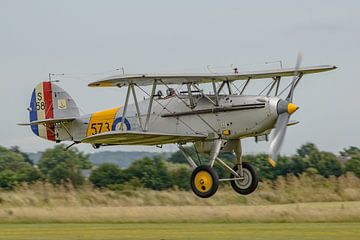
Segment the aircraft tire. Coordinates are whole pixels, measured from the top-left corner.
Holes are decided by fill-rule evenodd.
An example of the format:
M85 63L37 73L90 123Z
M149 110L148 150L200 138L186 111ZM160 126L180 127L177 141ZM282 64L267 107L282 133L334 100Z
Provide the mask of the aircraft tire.
M191 187L193 192L199 197L204 198L208 198L214 195L216 192L218 188L219 183L218 176L215 170L213 169L209 166L205 165L201 165L194 169L191 176Z
M247 195L255 191L258 185L258 176L255 170L249 163L243 162L242 165L243 170L244 178L243 180L231 180L230 182L233 189L238 193L242 195ZM233 168L234 171L238 172L238 165L235 165ZM230 173L230 178L235 178L234 174Z

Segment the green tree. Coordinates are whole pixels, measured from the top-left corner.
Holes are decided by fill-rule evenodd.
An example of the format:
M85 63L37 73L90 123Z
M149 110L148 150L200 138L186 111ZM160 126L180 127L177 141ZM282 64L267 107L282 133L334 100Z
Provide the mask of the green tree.
M100 187L108 187L115 184L122 184L126 181L125 176L123 170L121 170L117 164L111 163L104 163L100 165L97 168L92 171L89 179L95 186Z
M24 182L28 182L30 183L41 179L42 178L41 174L38 169L33 166L26 160L22 154L12 151L0 146L0 188L11 189L17 184Z
M307 143L302 145L301 146L298 150L297 148L297 153L300 157L305 158L309 156L311 154L318 153L319 151L319 150L316 146L315 144L311 143Z
M309 166L318 170L319 174L325 177L328 177L332 175L336 176L340 176L343 172L343 168L341 163L336 156L332 153L326 152L314 151L309 154L305 159L309 164Z
M30 159L28 155L20 150L19 146L11 146L9 150L15 153L17 153L21 155L23 157L24 161L32 165L33 165L33 161Z
M360 157L360 150L359 148L354 146L350 146L349 148L344 148L344 150L340 152L340 155L344 157L350 157L348 158L356 157Z
M129 168L124 171L126 175L126 179L129 180L133 177L136 177L144 187L156 190L161 190L173 187L172 186L172 177L170 172L167 168L163 160L158 157L150 158L147 157L140 160L135 161Z
M356 147L352 146L347 149L343 149L345 150L339 153L342 155L342 156L347 158L347 160L345 164L345 170L353 172L357 177L360 177L360 149Z
M360 158L352 158L346 162L345 165L345 170L348 172L352 172L358 177L360 177Z
M175 170L173 170L171 175L173 180L173 185L178 187L179 189L186 190L190 190L190 182L191 170L186 166L187 165L176 168Z
M254 166L259 176L260 180L270 179L271 180L275 180L278 175L279 175L279 171L281 172L282 161L278 162L278 163L275 169L268 163L268 155L266 154L258 154L254 155L244 155L242 159L244 162L248 162Z
M316 167L320 174L325 177L328 177L332 175L337 177L343 174L344 171L342 163L339 160L335 154L328 152L322 151L320 154L320 158L321 160L319 164Z
M16 177L16 173L11 170L10 170L7 169L0 172L0 188L6 189L7 190L11 190L17 183Z
M306 168L311 167L317 169L320 174L325 177L334 176L339 176L343 174L343 167L337 156L332 153L323 151L319 151L319 149L312 143L306 143L297 150L298 156L302 158L301 166ZM301 161L299 158L299 163Z
M63 163L60 163L56 165L55 166L53 169L49 169L49 171L47 175L49 180L53 183L59 184L64 182L69 181L76 182L76 184L80 184L78 179L72 179L72 174L69 168ZM80 180L81 183L83 181L81 180Z
M81 170L91 168L91 163L87 155L79 151L75 148L70 149L66 150L64 145L58 145L51 149L47 149L43 154L38 163L39 168L46 178L53 183L70 182L75 186L81 185L83 183L84 179L81 174Z

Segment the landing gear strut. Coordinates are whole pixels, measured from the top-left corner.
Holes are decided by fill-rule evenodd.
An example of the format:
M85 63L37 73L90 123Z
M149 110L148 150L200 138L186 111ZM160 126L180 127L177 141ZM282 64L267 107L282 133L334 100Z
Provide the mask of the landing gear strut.
M237 175L232 172L230 174L230 182L233 189L238 193L243 195L247 195L255 191L258 185L258 176L255 170L249 163L245 162L242 161L242 151L241 144L240 140L235 142L234 153L235 151L236 160L236 164L233 168L233 171L237 173ZM236 177L240 176L240 178Z
M212 196L216 193L220 181L230 181L231 185L236 192L244 195L252 193L257 188L258 182L258 177L254 168L248 163L242 161L241 157L242 153L240 140L231 140L228 142L230 150L234 150L236 157L236 165L232 168L225 162L218 157L223 141L219 139L213 142L210 153L209 164L197 166L197 165L191 157L185 150L182 145L178 145L179 149L193 169L190 182L192 190L196 195L202 198L207 198ZM216 172L213 168L215 161L230 172L230 178L220 179L219 178ZM225 149L226 152L229 149Z

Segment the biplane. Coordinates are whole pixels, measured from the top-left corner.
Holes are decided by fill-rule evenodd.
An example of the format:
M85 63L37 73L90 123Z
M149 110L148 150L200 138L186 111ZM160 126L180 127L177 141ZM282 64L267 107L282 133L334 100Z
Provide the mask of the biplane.
M24 125L30 125L32 132L39 137L58 143L65 141L72 141L71 145L81 143L90 143L94 148L117 145L142 145L161 146L165 144L176 144L192 168L191 187L194 193L199 197L206 198L216 193L220 181L230 181L232 187L238 194L251 194L258 186L258 177L254 167L250 164L242 161L241 139L255 137L255 141L268 140L269 133L274 130L270 143L269 154L269 163L274 167L288 126L297 123L290 120L290 116L299 108L293 103L294 90L303 75L323 72L333 70L335 66L329 65L306 67L299 67L300 59L294 68L285 68L270 70L241 72L236 69L229 73L181 74L127 74L112 76L89 84L90 87L103 87L128 88L123 106L97 112L91 114L81 115L76 104L69 94L53 82L49 81L40 83L33 89L29 108L30 122ZM251 82L261 79L270 79L271 83L261 95L247 95L243 93ZM183 146L188 143L194 144L196 151L209 154L207 165L197 164ZM229 178L220 179L213 168L215 161L229 171ZM234 166L230 166L218 157L221 152L234 152ZM282 91L289 91L285 99L280 98L280 84L284 78L292 79ZM139 101L137 93L140 91L147 96L144 100ZM212 91L206 94L202 86L206 84ZM166 89L166 95L158 90L160 86ZM180 85L183 90L173 89L173 85ZM239 81L243 83L241 87L234 85ZM146 85L151 90L145 91Z

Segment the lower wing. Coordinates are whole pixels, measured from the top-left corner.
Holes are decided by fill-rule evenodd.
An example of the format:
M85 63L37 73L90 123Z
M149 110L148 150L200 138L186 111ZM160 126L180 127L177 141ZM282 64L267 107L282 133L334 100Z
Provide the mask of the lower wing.
M94 135L86 138L81 141L83 143L97 144L106 145L156 145L177 143L192 142L198 141L206 139L207 136L203 135L189 134L179 134L161 133L149 132L127 131L113 131Z

